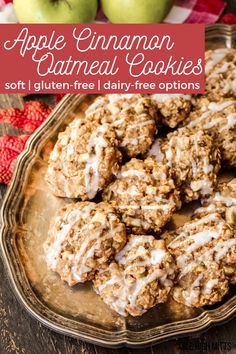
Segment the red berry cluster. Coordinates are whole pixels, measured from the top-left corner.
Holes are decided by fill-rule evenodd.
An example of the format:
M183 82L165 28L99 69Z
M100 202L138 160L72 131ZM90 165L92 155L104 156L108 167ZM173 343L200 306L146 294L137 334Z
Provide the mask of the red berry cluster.
M38 101L30 101L24 104L23 109L16 108L4 109L0 109L0 122L5 122L25 131L32 133L37 129L48 116L53 109L46 104Z
M22 135L18 136L1 136L0 139L0 183L4 183L8 185L11 179L14 168L15 163L17 158L19 155L23 150L25 146L25 144L29 137L29 135Z
M34 132L42 123L48 116L51 112L52 108L46 104L38 101L30 101L25 103L23 109L16 108L0 109L0 122L4 122L12 125L20 129L30 133ZM9 183L11 179L15 163L18 156L23 150L26 142L30 135L21 135L19 136L4 136L0 137L0 183L10 184Z

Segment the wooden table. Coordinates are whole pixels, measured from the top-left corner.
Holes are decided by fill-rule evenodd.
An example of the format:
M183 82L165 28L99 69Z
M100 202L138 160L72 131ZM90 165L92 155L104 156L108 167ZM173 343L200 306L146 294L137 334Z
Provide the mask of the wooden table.
M29 315L20 305L14 296L9 285L3 266L0 258L0 274L1 278L0 287L0 354L84 354L134 354L144 353L147 354L189 354L202 353L211 354L236 353L236 317L226 324L215 327L200 335L195 335L190 337L163 343L146 349L134 350L124 348L119 350L106 349L57 334L46 328L29 316ZM20 131L3 123L0 127L0 135L16 135ZM2 95L0 95L0 107L6 107L13 104ZM236 0L230 0L230 11L236 12ZM0 203L2 202L6 189L4 186L0 186ZM16 96L14 104L16 105L20 103Z

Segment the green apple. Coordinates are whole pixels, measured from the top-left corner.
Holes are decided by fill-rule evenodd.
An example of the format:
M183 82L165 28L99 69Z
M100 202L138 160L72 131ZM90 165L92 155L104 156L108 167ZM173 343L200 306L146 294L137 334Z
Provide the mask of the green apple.
M14 0L14 5L17 16L20 23L71 23L75 24L80 23L87 23L91 22L95 19L97 11L98 5L98 0Z
M109 20L113 23L148 23L158 23L162 21L166 16L170 10L170 9L173 4L173 0L101 0L103 11Z

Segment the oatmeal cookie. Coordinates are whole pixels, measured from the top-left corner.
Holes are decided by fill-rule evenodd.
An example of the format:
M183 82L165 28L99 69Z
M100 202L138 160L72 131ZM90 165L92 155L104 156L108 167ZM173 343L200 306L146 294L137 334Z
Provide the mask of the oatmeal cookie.
M54 194L59 197L80 198L83 200L93 199L96 195L98 191L102 190L110 181L112 177L119 169L119 163L121 159L121 154L116 146L118 144L115 133L108 124L101 125L94 123L85 122L80 119L76 119L69 124L64 132L59 134L58 139L50 156L48 168L46 175L46 180Z
M156 110L150 99L145 96L137 94L107 94L109 95L99 96L87 110L85 113L86 119L93 122L99 122L99 124L109 124L115 131L119 140L119 146L127 156L134 157L139 154L143 154L148 150L152 143L157 130L156 125L156 119L158 122L158 118Z
M212 192L217 180L217 174L220 168L220 155L219 151L215 146L212 138L201 130L194 132L187 128L179 128L179 129L167 135L167 138L163 139L157 139L148 154L148 155L153 157L159 162L165 164L170 168L172 177L181 190L182 199L184 202L188 202L199 199L200 197L210 195Z
M66 281L70 286L93 279L96 271L107 266L108 263L114 258L115 254L123 248L126 242L126 230L124 225L117 216L113 208L107 203L79 202L70 204L58 211L51 223L47 240L44 247L48 267L59 274L62 280Z
M94 285L95 291L102 297L103 301L107 304L114 310L123 316L127 316L129 314L133 316L140 316L148 310L157 304L165 302L172 287L176 268L171 254L167 251L164 240L157 240L152 236L141 236L130 235L127 243L123 250L116 255L116 262L111 263L109 267L105 270L98 272L95 278Z
M173 232L172 235L173 240L166 246L175 259L179 272L177 279L177 284L174 288L172 293L175 300L188 306L199 307L216 303L228 292L229 282L235 283L236 278L235 274L236 266L236 238L233 230L217 212L206 216L201 219L196 219Z
M107 187L103 194L104 200L110 202L120 215L127 228L136 234L148 233L153 230L157 232L168 222L175 211L181 205L180 202L179 194L172 179L169 176L169 167L158 163L151 158L142 161L134 158L123 166L115 181Z
M162 121L163 123L171 128L174 128L188 116L190 112L192 105L191 99L191 95L177 94L154 94L150 96L150 97L153 104L156 105L157 109L160 110Z
M236 49L230 48L219 48L221 49L211 50L207 51L205 56L206 60L205 70L206 80L206 91L210 99L219 99L219 97L236 97Z
M196 131L202 129L213 136L217 145L221 151L223 161L226 165L234 167L236 166L236 101L232 100L221 100L217 102L210 102L207 97L202 97L199 101L195 110L191 113L189 117L184 123L189 129Z
M225 182L219 183L214 192L211 196L205 199L201 200L203 207L196 210L194 215L200 217L207 214L216 212L220 213L229 224L236 227L236 177L226 184Z

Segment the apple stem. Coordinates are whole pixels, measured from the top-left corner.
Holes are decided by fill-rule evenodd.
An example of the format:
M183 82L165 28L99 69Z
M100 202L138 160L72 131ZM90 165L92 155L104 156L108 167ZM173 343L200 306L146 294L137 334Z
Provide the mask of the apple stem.
M69 2L67 1L69 0L65 0L66 3L70 9L71 11L72 9L72 8Z
M72 10L72 6L70 4L68 0L64 0L65 4L66 3L70 10ZM51 0L53 4L54 3L57 4L61 1L59 0Z

